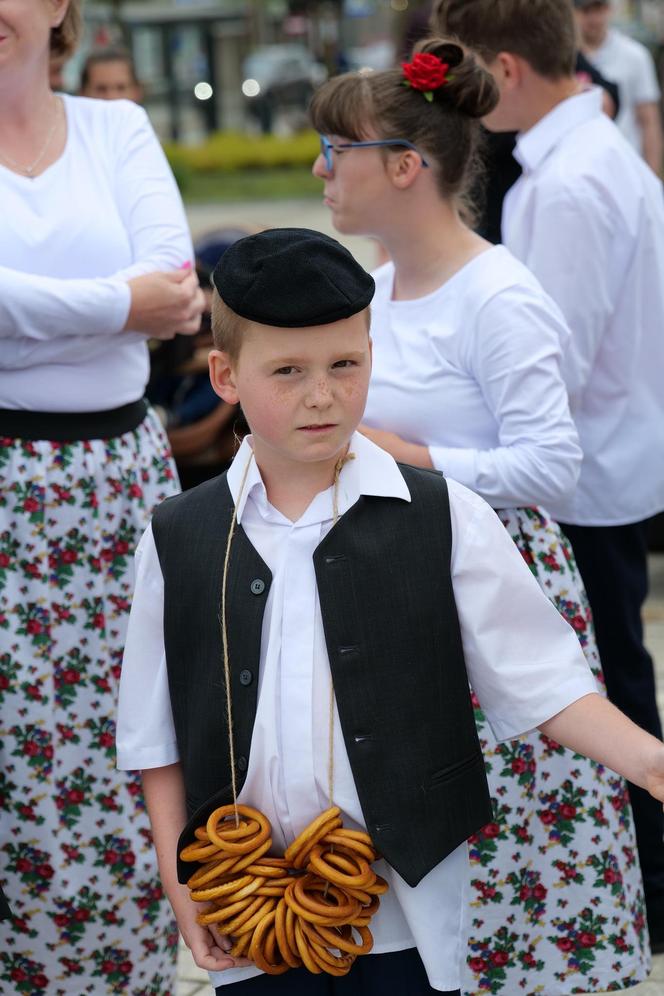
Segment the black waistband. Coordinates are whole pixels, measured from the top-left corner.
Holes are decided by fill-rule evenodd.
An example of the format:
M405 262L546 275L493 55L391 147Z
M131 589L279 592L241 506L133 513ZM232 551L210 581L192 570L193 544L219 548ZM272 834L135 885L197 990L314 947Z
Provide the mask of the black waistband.
M114 409L90 412L63 413L59 412L41 412L5 409L0 409L0 437L13 438L28 440L46 440L58 442L81 441L116 437L137 428L147 415L147 406L145 400L142 399Z

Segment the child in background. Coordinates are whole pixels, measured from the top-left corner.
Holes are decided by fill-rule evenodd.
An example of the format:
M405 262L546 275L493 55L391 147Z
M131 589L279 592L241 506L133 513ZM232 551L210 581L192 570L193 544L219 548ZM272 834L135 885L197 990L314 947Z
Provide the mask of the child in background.
M131 55L126 49L113 47L92 50L85 61L81 73L80 96L106 100L128 99L140 104L143 99L143 88L137 77L134 61Z

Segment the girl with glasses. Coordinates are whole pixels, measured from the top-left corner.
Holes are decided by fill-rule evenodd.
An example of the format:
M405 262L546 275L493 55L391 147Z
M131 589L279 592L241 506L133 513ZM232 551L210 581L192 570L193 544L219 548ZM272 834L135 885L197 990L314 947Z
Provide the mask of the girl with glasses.
M472 232L469 195L479 168L480 121L499 101L494 79L457 45L430 39L398 70L343 75L326 82L314 96L310 116L324 143L312 171L324 181L324 196L338 232L371 235L382 242L391 259L374 273L377 287L372 307L373 371L363 432L402 462L436 469L476 491L494 507L545 592L576 631L592 669L602 681L589 606L568 544L546 510L547 504L574 490L582 456L559 368L570 334L561 313L529 271L502 246L493 246ZM618 977L629 986L646 976L648 959L644 934L643 901L630 808L624 782L608 770L568 752L537 732L518 741L498 743L477 703L477 715L496 818L469 842L468 900L463 927L464 993L544 992L552 996L611 988Z

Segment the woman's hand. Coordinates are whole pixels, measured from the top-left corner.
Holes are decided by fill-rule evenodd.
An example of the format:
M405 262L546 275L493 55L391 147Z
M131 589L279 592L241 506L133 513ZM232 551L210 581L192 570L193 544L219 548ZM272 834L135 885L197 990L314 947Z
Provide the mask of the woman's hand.
M397 461L415 466L427 468L434 468L428 447L407 442L394 433L369 427L361 424L357 430L378 446L392 455Z
M179 270L145 274L127 281L131 294L131 306L124 329L143 333L151 337L164 340L171 339L177 334L193 335L199 330L205 303L204 296L194 272L186 267Z

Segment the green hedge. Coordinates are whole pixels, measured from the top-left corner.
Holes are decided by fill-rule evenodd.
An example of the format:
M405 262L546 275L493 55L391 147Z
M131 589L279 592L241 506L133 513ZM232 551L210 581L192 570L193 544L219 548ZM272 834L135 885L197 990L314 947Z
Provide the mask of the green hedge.
M314 131L304 131L288 137L269 135L250 135L234 132L220 132L214 134L202 144L194 146L185 146L177 144L166 144L165 150L176 177L183 178L192 173L211 173L282 167L311 167L319 151L319 139Z

